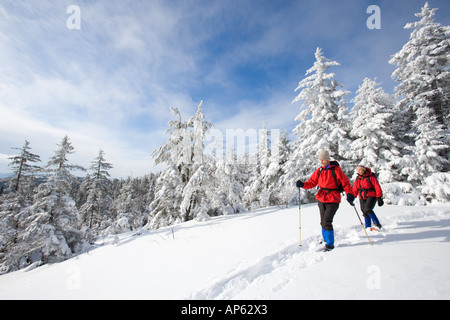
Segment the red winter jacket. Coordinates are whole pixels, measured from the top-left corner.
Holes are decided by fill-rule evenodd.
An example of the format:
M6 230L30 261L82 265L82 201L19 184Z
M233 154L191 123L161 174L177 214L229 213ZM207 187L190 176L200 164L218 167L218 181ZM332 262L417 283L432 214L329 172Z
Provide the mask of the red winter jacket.
M303 188L306 189L312 189L318 185L320 189L319 190L316 196L317 200L324 203L341 203L341 196L340 192L336 190L338 187L335 180L341 185L346 193L354 195L353 191L350 184L349 179L345 175L339 165L337 161L331 161L327 167L319 167L312 175L306 183L305 181ZM332 170L335 172L336 180L333 177Z
M374 176L369 168L365 168L366 172L362 177L359 173L353 185L353 193L361 198L365 200L369 197L382 197L382 190L380 186L376 177Z

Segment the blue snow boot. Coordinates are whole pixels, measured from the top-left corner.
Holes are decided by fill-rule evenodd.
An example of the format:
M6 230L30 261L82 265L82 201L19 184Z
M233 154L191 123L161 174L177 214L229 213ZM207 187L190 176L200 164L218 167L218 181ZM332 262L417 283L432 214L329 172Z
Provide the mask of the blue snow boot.
M330 251L330 250L334 249L334 230L328 231L324 229L322 229L322 236L326 243L324 251Z
M374 225L380 229L382 228L382 227L376 215L374 214L376 213L372 213L370 214L369 215L370 219L373 221Z
M365 228L370 228L371 226L371 218L369 217L364 217L365 221Z

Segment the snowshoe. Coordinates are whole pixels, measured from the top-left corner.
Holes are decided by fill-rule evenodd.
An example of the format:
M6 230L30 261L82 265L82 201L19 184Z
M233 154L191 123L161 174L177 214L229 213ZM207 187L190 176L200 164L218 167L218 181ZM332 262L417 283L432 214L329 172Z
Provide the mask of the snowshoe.
M375 227L372 227L368 228L368 230L378 232L380 232L382 227L381 224L378 223Z

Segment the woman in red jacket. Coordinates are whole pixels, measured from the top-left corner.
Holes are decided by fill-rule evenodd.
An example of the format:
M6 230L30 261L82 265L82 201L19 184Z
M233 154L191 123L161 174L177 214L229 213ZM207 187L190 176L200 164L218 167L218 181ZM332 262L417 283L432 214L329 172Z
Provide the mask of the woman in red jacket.
M341 201L341 192L345 191L347 194L347 201L352 205L355 198L349 180L344 174L337 161L330 161L330 155L328 151L324 150L319 153L319 158L321 165L312 175L307 182L303 182L299 180L295 183L298 188L311 189L318 185L320 188L316 196L320 213L322 230L322 235L326 243L325 248L325 252L334 249L334 231L332 223L334 216L338 209Z
M361 210L365 219L365 224L366 228L371 228L371 224L373 220L374 225L381 229L382 227L378 219L373 210L377 201L379 206L381 206L384 204L382 197L382 190L375 175L372 173L370 168L365 167L361 165L358 165L356 170L358 175L353 185L353 193L359 197L360 204Z

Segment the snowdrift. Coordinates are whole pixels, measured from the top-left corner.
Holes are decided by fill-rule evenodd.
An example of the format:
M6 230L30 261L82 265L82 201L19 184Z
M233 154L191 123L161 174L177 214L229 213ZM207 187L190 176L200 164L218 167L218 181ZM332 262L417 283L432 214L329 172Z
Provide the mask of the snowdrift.
M61 263L43 266L32 270L23 270L0 276L0 299L292 299L450 299L450 203L415 207L390 205L375 209L383 227L382 231L368 233L374 245L370 246L352 207L343 201L335 218L336 249L327 253L321 252L319 216L316 204L302 205L302 247L299 246L299 218L297 206L286 209L268 208L241 214L217 217L201 222L192 221L154 231L142 230L100 240L90 251Z

